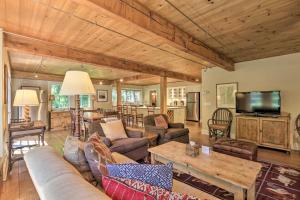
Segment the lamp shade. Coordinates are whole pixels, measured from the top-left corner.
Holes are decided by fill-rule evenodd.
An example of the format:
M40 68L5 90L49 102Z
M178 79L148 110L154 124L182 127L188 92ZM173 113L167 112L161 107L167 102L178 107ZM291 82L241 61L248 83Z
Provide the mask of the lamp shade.
M64 78L60 92L60 95L95 95L95 90L91 80L88 74L88 73L81 71L67 71Z
M36 91L34 90L20 89L16 91L16 94L14 99L13 106L38 106L39 104L39 102Z

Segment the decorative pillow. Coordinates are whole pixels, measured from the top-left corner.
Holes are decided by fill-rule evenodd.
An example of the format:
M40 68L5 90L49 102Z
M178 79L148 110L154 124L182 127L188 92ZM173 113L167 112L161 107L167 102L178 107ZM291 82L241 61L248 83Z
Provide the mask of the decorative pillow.
M108 164L107 167L109 175L109 176L123 178L133 179L145 182L146 183L160 187L165 189L170 190L172 189L173 173L172 171L173 165L172 163L168 163L167 165L162 165L140 164Z
M114 120L116 121L112 121L105 123L100 123L104 133L106 137L113 141L117 139L125 138L129 138L128 137L125 131L123 124L121 120Z
M161 127L165 129L168 129L168 124L165 119L162 115L158 115L160 116L154 117L155 125L157 127Z
M114 179L127 185L128 186L140 191L148 194L155 198L157 200L196 200L199 198L185 194L182 194L166 190L162 188L155 186L136 180L129 179L123 178L119 178L115 177Z
M84 143L80 141L77 137L69 136L67 136L64 146L64 156L65 160L72 164L81 174L88 182L92 182L95 180L91 172L91 170L85 156L83 148L84 144Z
M113 200L155 200L155 198L150 195L146 192L143 192L128 186L127 185L112 178L103 176L102 179L102 186L106 194Z
M101 183L101 182L102 175L107 175L108 173L106 166L109 163L116 163L112 156L110 151L107 146L103 143L97 133L93 133L89 138L84 148L85 155L87 159L92 172L97 182Z

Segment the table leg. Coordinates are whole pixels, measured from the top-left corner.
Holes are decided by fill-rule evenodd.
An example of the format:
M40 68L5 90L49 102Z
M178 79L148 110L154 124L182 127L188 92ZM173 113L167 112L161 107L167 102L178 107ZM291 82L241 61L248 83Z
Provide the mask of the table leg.
M233 191L234 196L234 200L245 200L245 193L243 189L242 188L238 188L234 193Z
M43 147L45 145L44 142L44 138L45 128L44 130L43 128L41 137L42 143Z
M8 170L9 172L12 168L12 141L11 134L9 134L8 147Z
M255 200L255 192L256 186L255 181L252 186L250 186L252 187L248 189L247 192L247 200Z
M157 161L155 159L155 155L151 153L151 164L157 164Z

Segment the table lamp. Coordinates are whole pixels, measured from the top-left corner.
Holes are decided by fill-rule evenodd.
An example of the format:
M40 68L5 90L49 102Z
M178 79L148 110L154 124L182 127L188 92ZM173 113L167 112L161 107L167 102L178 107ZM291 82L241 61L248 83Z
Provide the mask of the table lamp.
M35 90L19 89L16 92L15 98L14 99L13 106L24 106L24 118L26 122L30 122L31 121L30 114L30 110L29 106L38 106L39 104L39 102L36 91Z
M64 78L60 92L60 95L66 95L68 96L75 95L75 129L74 136L79 137L80 137L80 111L79 113L80 105L80 100L79 95L95 95L96 93L93 85L88 73L81 71L67 71Z

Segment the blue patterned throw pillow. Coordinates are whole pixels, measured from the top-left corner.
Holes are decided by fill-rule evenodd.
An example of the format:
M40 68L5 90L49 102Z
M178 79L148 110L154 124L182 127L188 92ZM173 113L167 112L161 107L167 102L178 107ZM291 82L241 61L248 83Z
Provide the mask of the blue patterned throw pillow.
M132 179L144 182L148 184L149 184L160 187L170 191L172 190L172 183L173 171L172 173L173 163L169 163L165 165L138 164L107 164L107 168L109 176L115 177L122 178Z

